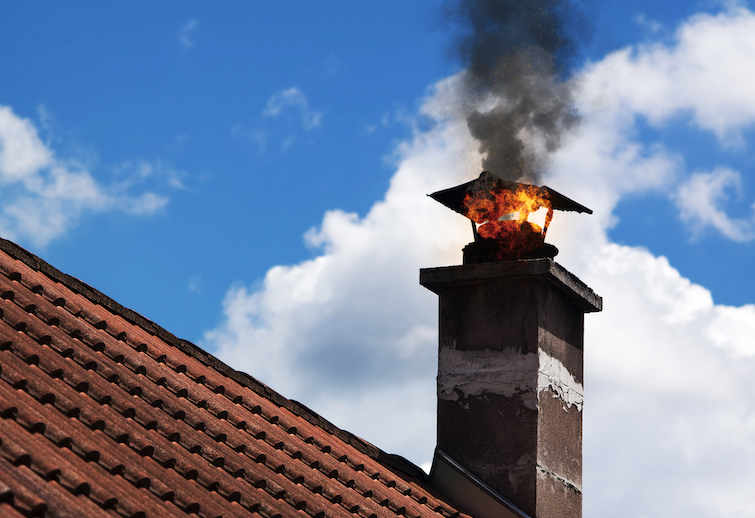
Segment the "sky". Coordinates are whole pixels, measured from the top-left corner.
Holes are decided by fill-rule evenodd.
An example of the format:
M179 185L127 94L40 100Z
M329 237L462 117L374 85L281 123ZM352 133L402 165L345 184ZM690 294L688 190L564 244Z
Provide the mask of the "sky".
M472 239L468 221L424 196L478 176L482 157L465 121L468 106L462 99L464 66L454 51L456 30L437 0L385 1L368 5L349 2L199 3L14 2L0 8L0 234L131 308L385 450L427 467L434 447L437 298L418 284L418 268L461 264L461 248ZM556 260L604 297L604 311L585 318L584 516L630 518L755 516L755 397L750 380L755 379L755 157L755 7L743 2L606 2L582 4L593 27L567 73L582 120L551 157L544 183L595 210L593 215L556 214L547 238L561 250Z

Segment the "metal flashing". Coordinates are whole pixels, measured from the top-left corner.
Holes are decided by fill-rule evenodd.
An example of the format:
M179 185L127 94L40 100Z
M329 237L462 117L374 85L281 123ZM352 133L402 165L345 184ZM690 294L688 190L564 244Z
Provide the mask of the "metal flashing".
M438 448L436 448L429 477L429 485L449 498L464 512L476 518L532 518L509 500L501 495Z

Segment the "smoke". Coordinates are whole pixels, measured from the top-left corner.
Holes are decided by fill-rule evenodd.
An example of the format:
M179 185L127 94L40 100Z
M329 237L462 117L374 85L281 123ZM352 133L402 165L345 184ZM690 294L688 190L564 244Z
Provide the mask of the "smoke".
M480 142L480 151L484 156L482 167L505 179L540 184L551 153L560 147L564 133L577 125L580 119L573 105L574 82L566 77L571 63L589 32L589 26L581 8L566 0L459 0L447 5L447 15L460 25L461 31L458 44L458 52L467 70L465 90L467 105L472 107L467 122L471 135Z

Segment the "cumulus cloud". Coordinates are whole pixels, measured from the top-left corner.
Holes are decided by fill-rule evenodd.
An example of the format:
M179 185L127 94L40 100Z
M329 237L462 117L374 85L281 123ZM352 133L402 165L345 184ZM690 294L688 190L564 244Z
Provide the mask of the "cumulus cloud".
M749 383L755 378L755 305L716 306L708 290L687 280L666 260L640 248L612 244L607 232L615 222L612 212L623 197L651 192L689 192L676 198L703 196L696 189L732 185L727 168L689 175L683 159L662 144L638 141L636 123L641 117L658 125L689 114L694 125L717 136L723 146L755 121L751 96L736 80L740 71L755 67L753 13L737 7L722 14L693 16L678 29L675 42L623 49L582 70L579 106L585 122L554 157L549 185L596 210L594 215L558 214L549 230L549 239L562 251L557 259L605 298L605 312L586 317L585 474L585 516L733 517L754 515L755 405ZM436 125L400 146L397 168L386 194L364 217L333 210L305 238L321 252L308 262L271 268L258 286L233 288L226 297L224 323L206 335L205 343L226 361L315 409L327 418L387 450L424 464L431 458L434 440L437 298L418 285L417 268L461 263L460 248L472 239L468 222L423 195L477 176L479 159L454 94L457 77L440 83L423 107L424 115L436 119ZM721 199L708 190L708 205L694 213L698 221L714 228Z
M127 184L105 186L96 180L84 166L75 162L59 159L39 137L36 127L30 120L19 117L8 107L0 106L0 195L2 199L0 210L0 233L6 238L27 240L41 247L71 229L84 213L95 213L116 210L138 215L151 214L164 207L168 201L166 197L150 192L134 195L130 194Z
M755 416L751 392L747 387L755 372L752 333L755 329L755 306L730 307L714 305L709 291L686 280L664 258L655 257L644 250L607 243L583 258L577 268L583 279L605 297L605 312L586 321L585 452L585 516L671 516L675 517L750 516L755 512L755 500L749 492L755 481L750 465L755 459Z
M696 173L689 177L682 176L684 159L666 150L661 142L642 147L633 134L639 119L660 127L687 120L702 131L714 133L722 147L745 146L742 131L755 125L755 76L749 73L755 62L755 13L737 6L718 14L697 14L678 27L671 44L653 43L623 49L587 66L579 79L581 84L580 111L590 116L592 122L584 131L596 133L593 139L581 139L593 146L595 142L619 161L628 160L636 162L646 173L638 184L645 188L674 190L681 220L687 223L695 236L705 229L714 230L733 240L744 241L752 238L752 220L731 218L726 210L727 190L739 188L739 174L729 168L719 167L709 173ZM612 186L608 194L628 194L636 177L615 164L605 163L606 169L598 174L603 178L592 178L589 187L606 191L601 185L607 180ZM605 156L605 152L596 155L592 149L582 149L583 155L572 159L585 165L586 157ZM635 161L639 155L650 160L645 165Z
M735 7L717 14L696 14L677 29L671 45L656 43L627 48L608 56L594 65L595 76L586 93L594 102L604 102L607 108L626 111L647 118L652 124L662 124L673 118L691 113L692 122L702 129L711 131L723 142L731 145L742 142L741 130L752 125L755 120L755 75L750 72L755 61L755 14L743 7Z

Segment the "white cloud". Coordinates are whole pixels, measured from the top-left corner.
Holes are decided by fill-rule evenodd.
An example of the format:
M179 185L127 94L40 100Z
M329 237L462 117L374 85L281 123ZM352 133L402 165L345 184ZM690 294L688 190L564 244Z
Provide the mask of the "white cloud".
M709 291L683 278L667 260L642 249L611 244L607 231L614 222L613 211L620 198L652 191L679 192L699 181L711 188L729 182L724 168L687 177L683 158L665 149L662 143L646 145L636 139L635 119L643 116L660 125L687 112L701 129L715 133L723 143L755 121L754 102L736 81L738 72L729 60L751 70L755 65L755 32L747 30L755 16L741 8L719 15L694 16L680 28L672 46L654 45L619 51L586 68L581 75L580 107L586 121L554 158L549 185L595 209L595 215L557 214L548 236L562 251L557 259L605 298L605 312L586 317L585 472L585 516L739 517L755 515L755 471L755 403L750 385L755 376L755 305L735 307L715 305ZM226 361L315 409L327 418L387 450L403 454L418 464L429 461L434 443L437 298L417 284L417 268L460 263L460 248L471 239L468 222L423 195L476 176L480 164L454 96L455 79L440 83L423 112L442 122L400 147L398 166L384 199L376 203L365 217L332 210L305 238L322 252L309 262L272 268L258 287L234 287L225 300L225 323L206 335L206 343ZM696 217L715 227L718 202L714 192Z
M126 196L122 197L118 200L122 206L122 209L129 214L138 215L147 215L152 214L164 208L169 201L167 197L150 192L148 192L136 197Z
M755 357L755 305L749 304L741 307L715 306L712 319L703 331L706 337L715 345L725 350L733 357Z
M730 239L737 241L748 241L755 237L753 230L755 219L733 219L728 216L722 207L730 198L728 191L733 190L735 194L739 194L741 190L741 174L731 169L723 167L719 167L709 173L694 173L684 182L680 185L676 197L676 202L679 209L681 219L689 225L697 236L707 228L711 227Z
M8 183L26 178L38 170L49 165L52 160L52 155L39 138L35 126L27 119L22 119L16 116L9 107L0 106L0 181Z
M311 130L320 126L323 114L310 108L307 99L301 90L296 87L293 87L279 91L270 97L262 114L266 117L278 117L286 107L292 107L298 109L301 115L301 125L306 130Z
M84 213L96 213L117 210L137 215L151 214L165 206L168 201L165 197L149 192L134 196L128 193L130 183L106 186L98 182L84 166L73 161L65 161L58 158L40 139L36 128L30 120L17 117L9 107L0 106L0 198L0 233L8 239L26 239L39 246L43 246L71 229Z
M698 14L683 24L676 30L674 45L653 44L624 49L608 56L596 64L587 72L592 78L587 87L586 97L610 110L624 110L634 115L646 117L654 124L663 124L672 118L691 114L693 122L700 128L714 132L722 141L731 144L741 143L741 129L751 126L755 120L755 74L750 73L755 59L755 13L741 7L735 7L716 15Z
M643 118L660 127L689 118L701 130L712 132L723 146L744 145L742 131L755 125L755 75L749 73L755 62L755 14L741 7L733 7L717 15L703 14L693 16L678 28L672 45L652 44L622 49L587 67L579 79L581 87L580 110L589 117L591 124L583 131L595 133L592 138L582 138L581 142L601 149L586 148L570 157L576 165L589 167L589 161L610 156L614 159L603 163L604 169L583 188L605 192L611 197L639 189L627 182L637 182L641 189L673 189L681 220L689 225L695 236L705 229L716 230L729 239L744 241L752 239L754 219L732 219L725 209L727 189L739 189L739 174L727 167L718 167L709 173L697 173L687 177L683 176L684 160L666 150L661 143L645 148L636 139L634 126L638 118ZM626 173L622 163L635 165L645 171L644 177Z
M583 279L605 297L604 313L586 318L585 451L585 516L662 516L666 517L751 516L755 510L755 499L749 490L755 483L755 476L750 467L755 459L755 401L748 387L755 374L752 333L755 329L755 307L748 305L739 308L714 305L709 292L681 277L664 258L653 257L648 251L609 244L585 254L578 269Z
M179 33L179 41L182 46L187 50L192 48L196 46L196 43L193 38L193 34L196 29L198 25L198 20L192 19L184 24L181 29Z

